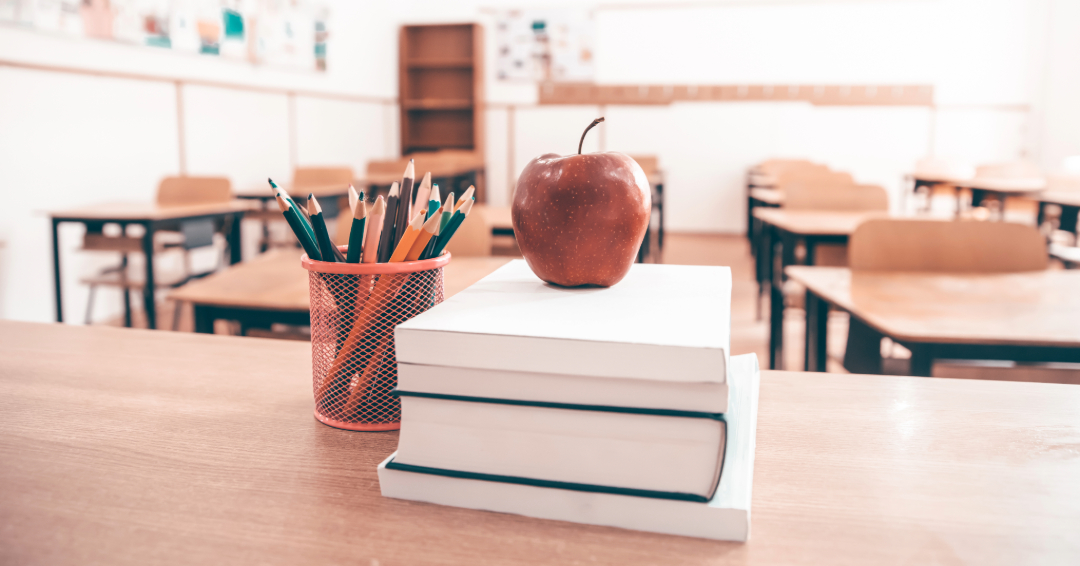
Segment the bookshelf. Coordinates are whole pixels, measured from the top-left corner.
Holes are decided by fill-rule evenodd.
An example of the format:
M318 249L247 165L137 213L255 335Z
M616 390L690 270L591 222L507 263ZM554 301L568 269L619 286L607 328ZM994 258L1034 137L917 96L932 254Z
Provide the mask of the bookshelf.
M400 33L399 86L401 105L401 149L403 157L413 153L446 150L470 151L480 155L483 150L483 105L482 30L478 24L443 24L437 25L413 25L403 26Z

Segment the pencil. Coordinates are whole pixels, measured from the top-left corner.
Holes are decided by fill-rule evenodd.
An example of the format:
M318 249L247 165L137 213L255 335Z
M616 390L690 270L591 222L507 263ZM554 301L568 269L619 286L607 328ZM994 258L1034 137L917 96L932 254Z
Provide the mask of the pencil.
M379 244L378 262L383 263L387 262L393 251L395 240L395 228L394 224L400 203L400 188L399 183L394 182L391 187L390 191L386 200L386 213L382 228L381 240Z
M268 178L269 185L276 191L276 196L280 196L289 203L299 219L302 226L312 241L316 240L315 234L306 215L291 196L283 189L273 182L271 178Z
M310 259L321 261L321 254L317 245L313 239L309 238L307 233L302 224L296 208L289 202L279 195L275 197L282 213L289 224L295 236L307 254Z
M428 206L428 219L437 212L441 206L440 192L438 184L433 184L430 192Z
M351 212L355 215L355 210L358 202L364 199L363 198L362 194L358 193L354 187L350 184L348 192L349 207Z
M419 259L429 243L433 238L439 226L440 221L439 214L429 215L428 220L424 223L421 230L406 257L406 261L414 261Z
M415 243L425 220L423 216L416 214L412 221L407 227L389 262L400 262L405 260L407 255L411 250L412 245Z
M445 202L442 207L442 216L440 226L440 233L444 231L454 212L455 201L453 192L448 194Z
M431 255L442 229L441 226L441 211L432 216L431 221L435 223L434 231L430 239L418 258L420 259L429 259L434 256Z
M412 200L415 195L414 189L415 171L413 160L411 158L406 167L401 184L400 189L399 205L395 217L395 235L392 248L394 248L403 236L412 216Z
M436 257L440 255L448 243L462 223L471 211L474 201L470 199L465 202L459 210L455 212L445 229L442 230L435 245L430 257Z
M363 200L358 199L353 211L353 216L348 245L346 263L360 263L361 256L363 251L364 232L366 223L366 219L368 212L366 204Z
M463 206L464 203L468 200L475 200L474 193L476 188L471 184L470 186L462 195L457 201L455 205L455 211Z
M316 240L319 246L323 261L332 262L345 262L346 258L334 244L330 238L321 207L314 195L309 193L308 204L308 212L310 217L311 223L316 235Z
M431 192L432 183L431 180L431 173L427 172L423 178L419 186L413 203L414 209L422 208L426 208Z
M378 252L380 245L381 234L385 219L386 207L386 202L380 194L371 210L368 213L366 231L368 235L365 239L363 248L362 263L376 263L378 259Z

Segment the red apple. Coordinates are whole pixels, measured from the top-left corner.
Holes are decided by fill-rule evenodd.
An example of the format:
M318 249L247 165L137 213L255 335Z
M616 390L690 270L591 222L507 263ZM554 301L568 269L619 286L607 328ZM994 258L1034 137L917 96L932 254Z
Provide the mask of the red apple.
M651 208L651 190L646 176L640 165L627 155L617 152L581 154L581 145L587 132L605 119L593 120L582 135L577 155L544 154L532 160L520 175L512 206L512 220L517 243L530 268L542 280L560 286L611 286L622 280L634 262L648 226Z

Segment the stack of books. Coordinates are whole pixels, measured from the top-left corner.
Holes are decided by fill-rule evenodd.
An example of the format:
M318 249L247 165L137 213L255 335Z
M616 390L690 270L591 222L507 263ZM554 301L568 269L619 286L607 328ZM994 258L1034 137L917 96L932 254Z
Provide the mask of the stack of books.
M521 260L511 262L475 285L395 329L402 422L398 451L381 463L378 470L383 496L552 519L722 540L744 540L748 537L758 390L757 357L729 355L731 276L727 267L637 264L615 287L563 289L542 283Z

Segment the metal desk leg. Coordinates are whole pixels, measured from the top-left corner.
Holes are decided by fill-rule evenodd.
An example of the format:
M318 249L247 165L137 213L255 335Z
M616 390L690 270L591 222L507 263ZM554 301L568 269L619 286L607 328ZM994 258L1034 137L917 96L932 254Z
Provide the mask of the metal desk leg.
M761 302L767 285L771 283L771 269L774 261L773 256L774 247L772 227L762 222L761 231L761 237L757 253L755 256L756 278L757 278L758 290L756 306L756 320L762 320L762 315Z
M213 307L197 305L193 305L194 317L194 331L198 333L214 334L214 318Z
M229 231L227 235L227 240L230 252L230 264L237 264L242 260L241 237L241 222L243 217L243 213L237 213L229 216L230 222Z
M770 285L770 331L769 354L769 368L775 370L783 370L783 344L784 300L782 288L777 285Z
M933 355L933 349L931 344L911 344L906 346L911 351L910 368L910 374L914 376L932 377Z
M52 237L53 259L54 281L55 298L56 322L63 322L63 310L61 284L60 254L58 228L59 222L55 219L52 219Z
M806 324L804 370L809 371L822 372L826 371L827 351L827 327L829 308L829 304L807 289L806 296Z
M155 291L154 266L153 256L154 252L154 246L153 239L155 228L153 222L145 223L145 233L143 237L143 251L145 259L145 285L143 290L144 306L148 329L156 329L156 312Z

